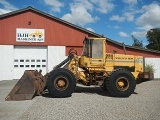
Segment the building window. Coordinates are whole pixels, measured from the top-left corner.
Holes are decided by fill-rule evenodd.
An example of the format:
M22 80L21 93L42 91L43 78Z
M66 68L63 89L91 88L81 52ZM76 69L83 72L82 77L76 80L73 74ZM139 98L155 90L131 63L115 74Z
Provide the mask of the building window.
M24 67L24 65L20 65L20 67Z
M42 62L46 62L46 60L42 60Z
M35 62L34 58L33 60L32 58L31 62Z
M31 60L27 59L26 58L26 62L29 62Z
M29 66L30 65L26 65L24 66L28 68Z
M22 60L21 58L20 62L24 62L23 58Z
M35 67L35 65L31 65L31 67Z
M18 62L18 59L15 59L14 62Z
M40 67L40 65L36 65L36 67Z
M40 62L39 58L37 61L38 62Z
M15 68L19 67L17 66L19 65L14 65Z
M42 65L42 67L46 67L46 65Z

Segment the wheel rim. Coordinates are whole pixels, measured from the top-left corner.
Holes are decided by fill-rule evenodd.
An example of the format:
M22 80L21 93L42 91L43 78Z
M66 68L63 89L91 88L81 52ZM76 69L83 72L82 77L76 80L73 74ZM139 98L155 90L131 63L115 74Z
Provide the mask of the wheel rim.
M61 77L57 77L54 81L54 86L57 90L62 91L64 91L68 86L68 79L62 76Z
M128 79L124 78L126 77L122 77L118 79L117 78L116 84L116 88L117 86L118 90L122 91L126 91L129 87L129 83Z

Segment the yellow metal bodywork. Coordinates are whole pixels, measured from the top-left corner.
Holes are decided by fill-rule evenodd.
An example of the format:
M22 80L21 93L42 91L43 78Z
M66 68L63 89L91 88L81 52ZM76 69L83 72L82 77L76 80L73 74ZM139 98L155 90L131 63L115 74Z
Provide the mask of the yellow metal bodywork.
M87 76L90 75L94 74L95 72L98 73L103 73L103 76L108 76L114 69L119 68L125 68L130 70L137 81L139 73L143 72L143 58L142 56L128 55L122 54L106 53L106 38L90 38L88 39L92 39L103 42L102 43L103 51L103 56L98 58L90 58L85 56L77 57L71 61L68 67L68 69L72 71L75 74L76 78L84 84L88 81ZM93 79L95 78L90 78L91 81L95 80ZM80 68L84 69L81 71L78 69ZM123 83L119 83L120 87L122 84Z

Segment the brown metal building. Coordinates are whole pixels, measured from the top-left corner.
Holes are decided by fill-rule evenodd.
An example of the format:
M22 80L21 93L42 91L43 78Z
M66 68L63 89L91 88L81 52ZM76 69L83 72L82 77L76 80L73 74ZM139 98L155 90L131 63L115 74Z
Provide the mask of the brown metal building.
M0 15L0 50L2 67L4 68L3 71L0 71L1 76L0 80L3 79L17 79L22 74L23 70L28 69L43 69L44 73L50 71L54 65L58 63L66 57L69 49L73 47L77 50L80 56L82 49L82 45L84 38L88 36L91 37L101 37L101 35L95 33L82 28L51 15L28 6L27 8L8 13L6 14ZM137 48L130 46L125 46L126 52L128 54L141 55L147 57L160 58L160 52L158 51L149 50ZM107 51L112 53L114 49L120 54L124 54L123 44L114 41L107 38ZM24 37L36 37L32 36L27 32L34 31L41 30L42 32L40 37L40 33L35 33L35 35L39 34L39 38L43 36L43 41L31 41L35 39L29 38ZM7 74L7 76L3 74Z

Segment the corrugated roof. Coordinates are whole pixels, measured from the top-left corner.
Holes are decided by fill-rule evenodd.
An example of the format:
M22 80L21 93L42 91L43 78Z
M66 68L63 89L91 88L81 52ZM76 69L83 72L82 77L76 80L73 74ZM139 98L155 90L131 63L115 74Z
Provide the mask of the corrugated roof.
M21 13L27 11L33 11L45 16L58 21L73 27L80 30L88 33L93 35L97 37L99 37L103 36L96 33L83 28L78 26L66 21L61 19L49 14L34 8L30 6L29 7L22 9L18 10L8 13L0 15L0 19L3 19L10 16ZM160 53L160 51L156 50L154 50L142 48L137 47L133 46L125 45L126 48L129 48L139 50L150 52L155 53ZM123 44L124 43L120 43L110 39L106 37L107 41L115 44L119 46L122 46Z

